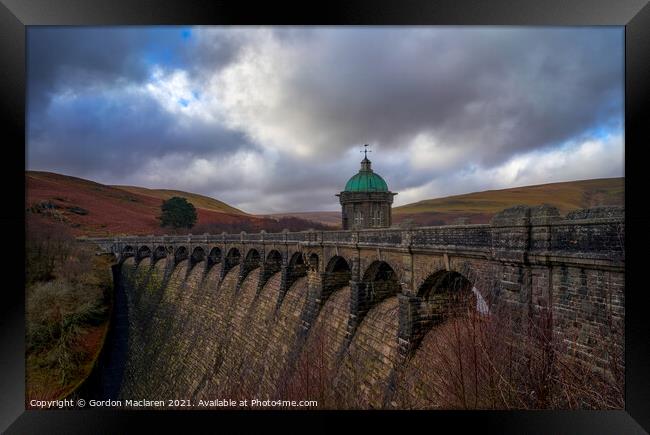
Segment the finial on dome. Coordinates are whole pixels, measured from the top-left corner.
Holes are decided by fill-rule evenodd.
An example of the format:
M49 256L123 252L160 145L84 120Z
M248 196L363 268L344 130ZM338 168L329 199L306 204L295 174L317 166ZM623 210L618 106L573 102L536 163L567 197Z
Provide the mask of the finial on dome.
M367 157L367 153L373 151L369 150L368 149L369 144L364 144L364 149L359 152L364 152L364 158L361 163L361 171L371 171L371 163L369 159Z
M364 149L361 151L359 152L364 152L364 159L367 159L367 153L369 152L373 152L371 151L366 148L370 146L368 144L364 144Z

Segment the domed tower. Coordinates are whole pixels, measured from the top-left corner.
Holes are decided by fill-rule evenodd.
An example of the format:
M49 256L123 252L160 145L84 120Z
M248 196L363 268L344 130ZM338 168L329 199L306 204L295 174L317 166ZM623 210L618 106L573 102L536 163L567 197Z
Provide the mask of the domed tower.
M358 173L348 180L344 190L338 195L342 208L342 226L343 230L390 227L392 223L391 208L393 198L397 193L390 192L386 183L383 178L372 170L370 161L367 157L367 150L364 150L364 158L361 162L361 167Z

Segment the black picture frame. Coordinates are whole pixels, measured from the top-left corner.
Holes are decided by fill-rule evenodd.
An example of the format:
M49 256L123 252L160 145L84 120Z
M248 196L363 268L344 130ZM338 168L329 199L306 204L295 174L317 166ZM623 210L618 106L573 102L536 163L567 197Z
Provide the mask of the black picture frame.
M347 417L348 422L371 423L400 430L452 427L455 432L471 426L478 430L489 430L501 433L618 433L646 433L650 428L650 322L646 314L648 298L643 286L644 251L648 244L648 216L644 211L645 188L643 151L650 143L647 110L650 103L650 7L647 0L546 0L484 0L406 1L383 3L371 1L351 1L340 3L221 2L169 0L113 1L87 0L0 0L0 49L2 64L0 71L0 102L6 153L10 150L2 175L4 198L0 219L5 229L2 262L5 277L0 304L0 430L9 433L128 433L135 417L151 427L190 429L206 423L208 432L224 430L226 424L275 426L282 430L342 430L343 423L331 417ZM57 411L24 411L24 276L19 271L24 268L25 141L26 25L133 25L137 24L281 24L352 25L412 25L625 26L625 184L627 261L626 266L626 390L624 411L574 411L360 412L294 411L289 413L252 411L179 411L167 412L99 410Z

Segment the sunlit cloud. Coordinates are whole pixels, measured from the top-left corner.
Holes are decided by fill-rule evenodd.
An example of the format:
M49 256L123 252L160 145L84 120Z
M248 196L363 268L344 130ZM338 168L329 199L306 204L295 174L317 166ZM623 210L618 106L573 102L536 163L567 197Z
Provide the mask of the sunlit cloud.
M445 196L479 191L584 179L618 177L624 175L622 169L624 165L623 140L621 135L617 134L598 139L591 139L580 142L570 142L559 148L540 151L534 151L513 157L502 164L491 168L474 167L468 172L461 167L457 172L451 172L446 176L417 187L405 189L395 200L395 205L403 205L426 198Z

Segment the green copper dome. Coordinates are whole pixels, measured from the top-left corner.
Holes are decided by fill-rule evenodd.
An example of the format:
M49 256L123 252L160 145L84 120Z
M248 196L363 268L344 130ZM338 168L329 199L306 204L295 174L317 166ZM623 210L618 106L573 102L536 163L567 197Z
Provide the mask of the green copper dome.
M350 192L388 192L388 188L387 184L382 177L372 171L370 164L371 162L366 157L361 163L361 170L347 182L344 190Z

